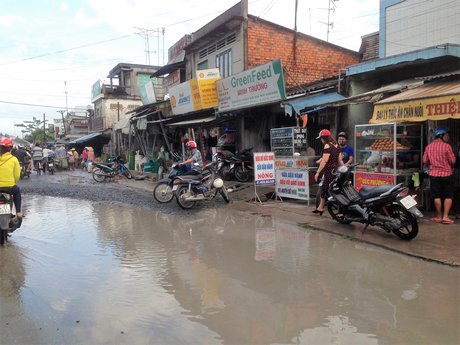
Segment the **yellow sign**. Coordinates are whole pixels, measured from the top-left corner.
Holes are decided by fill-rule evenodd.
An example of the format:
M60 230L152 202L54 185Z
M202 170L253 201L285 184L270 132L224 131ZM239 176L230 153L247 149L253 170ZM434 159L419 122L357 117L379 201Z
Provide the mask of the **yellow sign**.
M418 122L430 120L460 119L460 94L456 94L449 96L437 97L401 102L377 104L374 105L374 109L373 116L369 123L402 122Z
M201 105L202 109L217 107L218 105L218 98L216 85L216 81L221 79L219 69L208 69L206 70L199 70L196 72L197 76L199 91L201 98Z

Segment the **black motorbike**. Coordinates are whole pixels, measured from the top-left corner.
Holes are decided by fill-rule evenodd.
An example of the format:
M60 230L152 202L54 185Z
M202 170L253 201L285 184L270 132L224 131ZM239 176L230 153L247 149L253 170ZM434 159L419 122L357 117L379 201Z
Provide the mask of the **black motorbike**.
M240 182L247 182L250 178L253 173L253 161L252 148L249 148L242 151L236 155L234 155L227 151L219 153L217 157L218 161L218 165L217 169L221 177L226 181L235 179Z
M23 161L25 162L20 162L20 166L21 170L20 174L20 178L23 179L27 177L28 178L30 178L30 161Z
M362 187L358 192L351 183L351 171L357 164L348 167L344 166L340 167L336 173L333 181L329 187L329 197L327 201L327 209L333 219L342 224L348 224L352 222L358 222L366 224L366 228L370 225L379 227L388 232L392 232L403 240L411 240L417 236L418 232L418 225L417 218L424 217L416 206L418 204L413 197L408 195L409 189L402 184L392 185L384 185L376 187Z
M13 196L8 192L0 190L0 246L6 244L8 238L8 234L16 230L19 224L18 218L16 216L14 211L13 200Z
M44 168L52 175L54 175L55 171L55 161L53 157L48 157L46 161L46 163Z
M134 178L128 168L124 164L124 162L121 157L122 156L118 156L110 159L108 163L94 163L93 166L92 175L93 179L97 182L102 182L108 179L112 179L118 175L122 175L129 179Z
M176 197L177 202L182 209L189 209L195 206L197 201L210 200L214 199L219 192L225 201L225 202L229 203L230 199L226 188L222 179L213 173L211 176L205 176L201 174L197 175L188 175L176 176L173 181L173 191ZM208 164L208 168L212 171L217 162L212 162Z

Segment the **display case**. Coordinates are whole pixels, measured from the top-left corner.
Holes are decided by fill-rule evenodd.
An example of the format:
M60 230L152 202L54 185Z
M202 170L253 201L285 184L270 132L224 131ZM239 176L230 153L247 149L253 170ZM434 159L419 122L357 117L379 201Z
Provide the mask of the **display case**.
M376 186L384 184L408 183L413 179L413 174L420 171L422 167L422 149L423 145L422 124L404 123L386 123L384 124L373 124L359 125L355 126L355 161L358 165L355 172L355 186L359 189L364 186Z

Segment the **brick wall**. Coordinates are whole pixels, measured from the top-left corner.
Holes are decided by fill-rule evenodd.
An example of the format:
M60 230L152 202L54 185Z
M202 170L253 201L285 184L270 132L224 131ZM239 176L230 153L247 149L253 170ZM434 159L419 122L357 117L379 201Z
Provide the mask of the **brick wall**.
M296 61L294 61L293 51L294 31L289 29L249 15L248 28L248 69L252 68L258 65L264 64L275 59L280 58L283 66L286 71L286 87L290 87L313 82L329 77L335 76L339 73L339 69L343 69L347 66L359 63L359 53L343 48L337 46L301 33L297 33L297 40Z

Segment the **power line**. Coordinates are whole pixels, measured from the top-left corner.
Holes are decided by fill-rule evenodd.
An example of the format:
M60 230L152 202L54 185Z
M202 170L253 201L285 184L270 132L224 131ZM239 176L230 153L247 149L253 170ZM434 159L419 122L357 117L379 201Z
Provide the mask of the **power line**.
M105 43L109 42L126 38L134 35L135 34L130 34L128 35L121 36L114 38L105 40L92 43L79 46L48 53L43 54L21 59L8 62L4 63L1 63L0 66L8 65L20 62L36 59L56 54L58 54L83 48L85 48Z
M15 105L30 106L46 108L63 109L64 107L60 106L62 107L48 105L36 104L27 103L15 102L0 100L0 103L10 104ZM76 108L68 108L71 110L80 110L82 109Z

